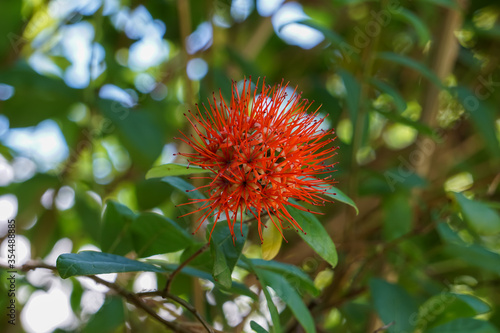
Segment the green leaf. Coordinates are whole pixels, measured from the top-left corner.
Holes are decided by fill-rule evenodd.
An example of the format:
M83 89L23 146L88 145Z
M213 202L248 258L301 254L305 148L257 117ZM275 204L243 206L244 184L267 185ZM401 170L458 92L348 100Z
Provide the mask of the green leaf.
M484 270L493 272L500 275L500 254L491 251L477 244L468 244L461 239L459 235L452 230L446 223L439 223L437 229L441 237L447 244L444 250L451 256L458 258L474 267L477 267Z
M387 94L391 96L393 100L397 110L400 114L406 110L407 106L406 100L401 96L397 90L388 84L380 80L374 78L370 78L370 83L382 92Z
M227 224L224 220L215 224L210 241L210 248L214 262L213 271L213 278L225 288L230 288L232 283L231 274L239 258L248 234L248 226L244 223L242 231L243 235L238 235L234 241ZM240 227L240 223L234 223L235 233L239 233ZM213 224L209 224L207 228L207 234L211 232Z
M287 304L294 316L302 326L306 333L312 333L316 332L314 320L311 315L310 311L304 303L301 297L297 292L287 281L283 279L281 275L270 271L260 270L259 276L262 277L261 283L263 282L266 286L270 286L283 301Z
M444 87L441 81L434 72L433 72L427 67L421 63L417 61L406 56L390 52L382 52L377 54L378 59L386 60L392 62L411 68L415 70L425 77L430 81L440 88L444 88Z
M370 288L374 305L377 312L382 322L386 325L392 322L396 322L386 330L390 333L413 332L413 327L411 317L418 313L418 309L412 297L403 288L398 285L392 284L380 279L370 279Z
M389 241L396 239L411 231L413 215L409 196L397 191L395 194L384 199L383 206L384 216L383 235L386 240Z
M290 206L288 206L287 210L302 228L305 233L299 231L298 233L311 247L319 255L333 267L337 266L338 257L335 245L327 232L319 220L311 213L306 212ZM298 204L294 201L292 201L293 204Z
M249 297L255 300L258 300L258 296L253 292L245 285L241 283L233 281L231 288L228 289L217 283L216 282L211 274L202 270L194 268L189 266L185 266L181 271L182 274L184 274L209 281L215 284L217 288L230 293L248 296ZM171 264L164 262L166 261L149 259L146 262L155 264L163 268L168 272L172 272L180 266L177 264Z
M196 199L206 199L204 195L202 194L197 190L195 190L195 187L189 183L182 179L178 177L164 177L166 178L162 178L162 180L177 189L191 198Z
M96 313L88 320L87 324L82 331L84 333L109 333L116 332L117 329L125 323L125 305L122 298L117 296L108 296L105 301L97 313Z
M341 77L343 81L346 90L346 94L347 106L350 116L352 124L355 124L358 116L360 100L361 92L361 86L354 76L349 72L341 68L338 73Z
M500 144L496 134L495 123L495 115L496 113L495 108L481 100L467 88L459 86L454 89L459 100L468 114L469 114L478 132L483 138L491 154L496 157L500 157Z
M137 205L140 210L149 210L159 206L171 197L173 190L171 186L164 182L158 179L153 179L151 180L146 180L136 183L135 190L135 195L137 199Z
M429 30L426 25L419 17L409 10L405 8L401 8L394 12L394 17L410 24L414 27L419 39L419 43L420 47L425 46L427 42L431 39L431 35Z
M136 215L127 207L119 203L112 201L108 201L103 216L103 222L101 234L101 248L103 252L111 253L120 255L124 255L133 250L132 239L130 232L131 225Z
M261 244L262 258L265 260L270 260L274 259L279 252L282 244L283 237L280 231L279 226L277 227L274 225L269 217L267 217L267 222L265 223L266 229L265 227L262 233L263 243Z
M162 130L158 122L154 119L150 113L145 110L131 109L121 105L119 102L99 101L100 107L102 114L109 119L116 128L121 141L130 154L135 164L145 169L149 168L162 152L164 141Z
M422 329L426 327L433 327L442 325L458 318L471 317L488 312L491 310L489 306L478 298L468 295L451 293L447 292L443 292L430 298L421 307L420 305L417 321L417 326Z
M78 188L75 192L75 203L74 207L78 215L81 220L83 229L89 234L98 245L101 241L101 216L102 208L100 203L95 200L89 193L84 191Z
M280 262L274 261L270 261L259 259L249 259L252 263L254 267L263 270L268 270L279 274L291 284L295 288L301 291L305 291L309 292L312 296L318 296L319 290L315 287L314 283L306 273L296 266ZM238 263L238 265L245 269L250 270L249 266L245 264L241 259Z
M498 234L500 231L500 217L498 213L487 205L481 202L467 199L462 193L453 193L456 200L468 225L476 232L481 235L489 235Z
M273 325L271 328L273 333L282 333L280 321L279 313L265 284L263 281L265 281L264 277L261 273L261 270L256 269L253 264L249 259L242 255L243 262L247 264L252 272L254 272L257 277L261 282L262 288L263 293L264 293L269 310Z
M376 112L382 115L386 118L396 123L400 123L407 126L411 127L417 130L418 132L434 139L438 139L436 132L431 128L424 124L418 121L414 121L405 117L404 117L399 114L391 112L387 112L377 109L375 109Z
M131 230L134 247L139 257L146 257L154 255L179 251L195 243L192 235L190 235L176 223L174 221L156 213L144 213L137 216L132 225Z
M359 210L353 200L350 198L343 192L339 189L335 187L333 187L323 194L335 200L349 205L355 209L357 215L359 214Z
M72 253L63 254L58 257L56 265L60 276L64 279L72 276L89 275L126 272L146 271L155 272L164 272L161 268L145 263L133 260L117 255L100 252L90 251L83 251L76 254Z
M173 163L152 167L146 174L146 179L157 178L161 178L169 176L176 176L210 172L210 171L194 165L189 165L191 166L186 165Z
M252 320L250 323L250 327L257 333L269 333L268 331L264 329L264 328L254 321Z
M438 326L429 330L425 331L425 333L499 333L498 329L494 327L491 323L487 322L487 321L469 318L459 318L443 325Z

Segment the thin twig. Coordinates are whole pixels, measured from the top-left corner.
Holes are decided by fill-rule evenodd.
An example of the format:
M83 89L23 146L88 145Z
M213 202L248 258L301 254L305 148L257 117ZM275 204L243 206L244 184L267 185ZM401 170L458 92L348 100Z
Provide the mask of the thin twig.
M210 243L206 243L206 244L199 249L199 250L194 253L187 259L176 268L170 275L162 294L162 295L165 299L169 293L170 295L170 289L174 278L187 264L193 260L198 256L208 249Z
M397 322L393 321L388 324L381 327L375 330L373 333L375 333L379 332L384 331L395 324Z
M207 331L211 333L216 333L213 329L204 319L198 312L195 307L181 298L175 295L168 293L165 295L163 295L164 291L156 291L140 292L136 294L139 297L150 297L159 296L168 299L172 300L179 304L185 308L195 316L198 321L202 324Z
M169 322L164 319L155 312L155 311L145 304L143 300L137 295L128 291L115 283L109 282L98 277L93 275L87 275L83 277L87 277L93 280L97 283L101 284L109 288L117 293L126 299L130 303L143 310L154 318L168 328L176 332L187 333L191 333L186 328L179 324L174 322ZM49 269L54 272L57 272L57 268L53 266L44 263L38 262L34 262L28 263L20 267L16 267L13 269L18 269L21 271L25 272L39 268ZM0 268L8 270L12 270L11 268L5 265L0 264ZM209 331L212 333L214 331Z

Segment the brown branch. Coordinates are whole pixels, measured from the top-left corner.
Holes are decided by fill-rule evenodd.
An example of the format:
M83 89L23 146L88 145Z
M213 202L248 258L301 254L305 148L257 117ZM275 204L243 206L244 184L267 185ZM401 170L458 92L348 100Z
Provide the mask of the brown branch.
M199 249L199 250L194 253L182 263L171 273L164 289L161 296L165 298L170 294L170 289L174 278L187 264L193 260L198 256L208 249L210 243L206 243L206 244Z
M159 322L168 328L176 332L185 333L192 333L181 324L174 322L168 322L160 316L141 299L138 294L132 293L115 283L109 282L93 275L85 275L94 281L107 287L123 297L130 303L141 309L150 315ZM54 272L57 272L57 267L40 262L31 262L20 267L10 268L9 266L0 264L0 268L7 270L18 270L25 272L39 268L48 269ZM187 309L192 312L193 307L183 300L174 295L167 295L172 299L182 305ZM214 333L214 331L209 328L204 320L200 320L201 316L194 314L197 318L210 333Z
M198 312L195 307L181 298L175 295L168 293L164 294L164 291L151 291L138 293L136 295L140 297L150 297L159 296L168 299L172 300L179 304L185 308L195 316L198 321L202 324L207 331L211 333L215 333L214 329L208 324Z

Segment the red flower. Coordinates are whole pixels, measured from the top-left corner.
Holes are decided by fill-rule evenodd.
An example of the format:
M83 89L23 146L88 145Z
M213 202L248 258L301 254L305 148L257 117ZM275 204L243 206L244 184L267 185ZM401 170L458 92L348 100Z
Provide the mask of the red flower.
M238 218L243 222L243 216L251 214L257 221L259 234L262 242L262 216L268 214L275 226L281 230L285 221L298 230L303 230L298 223L285 208L289 205L302 210L306 209L290 202L290 198L301 200L314 205L323 204L327 201L320 195L330 188L333 181L330 176L318 180L317 175L330 173L335 163L328 162L338 147L329 147L329 143L336 138L328 138L334 130L326 131L319 128L325 118L317 118L319 108L311 114L306 113L311 104L294 91L290 97L285 91L288 85L282 83L276 87L257 86L252 93L251 82L245 80L242 93L238 92L237 84L233 82L231 103L227 105L221 94L219 104L213 96L213 104L209 102L209 109L204 105L201 111L197 104L198 113L188 118L198 137L184 135L180 139L194 149L194 153L178 153L188 158L189 162L212 172L209 177L198 177L204 179L210 179L209 184L197 188L204 189L209 199L192 199L189 203L201 204L200 208L183 216L203 211L198 229L207 218L212 217L217 221L224 213L234 239L234 225Z

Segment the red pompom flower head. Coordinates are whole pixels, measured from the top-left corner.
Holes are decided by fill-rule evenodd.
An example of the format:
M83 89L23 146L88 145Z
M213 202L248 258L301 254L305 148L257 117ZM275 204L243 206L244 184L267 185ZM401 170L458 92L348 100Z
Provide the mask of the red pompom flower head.
M287 210L288 205L301 210L309 210L290 201L294 199L317 205L322 205L329 200L323 198L322 194L331 188L334 182L330 174L335 163L330 161L338 147L331 147L334 130L325 131L319 127L326 119L318 116L319 108L311 113L306 113L312 104L305 99L295 89L292 94L286 92L288 85L283 83L273 87L266 86L264 82L252 89L251 80L244 80L242 90L238 90L237 83L233 82L231 100L228 106L221 95L218 103L214 94L212 103L201 108L197 104L198 114L193 114L190 110L188 120L194 128L195 135L187 136L181 132L184 138L178 138L193 148L194 153L178 153L188 159L190 163L205 169L211 173L208 177L196 177L207 180L208 184L198 187L206 192L208 199L191 199L187 204L196 203L201 207L183 216L203 211L197 230L210 217L217 221L225 217L234 240L235 238L234 227L238 219L243 223L245 215L257 220L259 236L262 242L262 218L267 214L274 225L279 229L282 236L283 223L297 230L303 231L300 225Z

